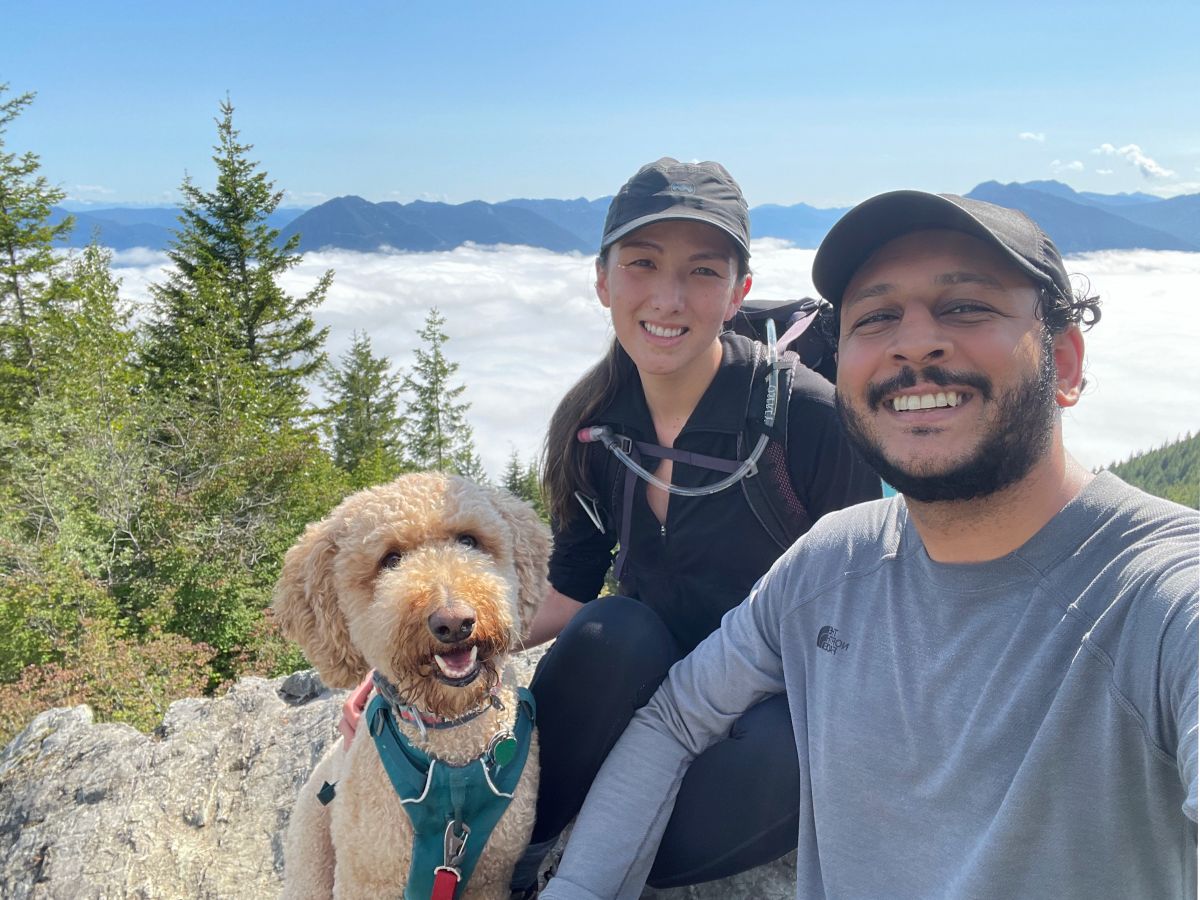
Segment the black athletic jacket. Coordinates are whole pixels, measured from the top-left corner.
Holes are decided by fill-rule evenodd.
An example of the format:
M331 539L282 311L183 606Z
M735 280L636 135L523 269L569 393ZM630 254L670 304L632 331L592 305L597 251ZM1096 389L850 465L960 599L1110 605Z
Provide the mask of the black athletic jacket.
M746 597L751 587L782 552L760 523L739 486L700 498L670 496L666 525L660 525L645 499L645 482L636 481L629 546L620 592L645 602L661 616L685 653L716 629L723 614ZM799 365L793 382L788 413L787 455L792 487L814 521L826 512L881 496L880 480L848 446L835 413L833 387L822 377ZM565 527L556 522L549 577L555 590L582 603L595 598L612 563L621 523L620 497L624 479L612 479L611 454L598 442L590 447L590 478L600 496L594 498L606 530L603 534L581 510ZM677 449L737 460L750 413L748 405L755 368L753 342L736 334L722 335L722 365L674 444ZM607 425L631 439L657 443L654 427L639 383L586 425ZM725 474L676 462L671 476L675 484L692 486L719 481ZM653 471L654 461L643 463Z

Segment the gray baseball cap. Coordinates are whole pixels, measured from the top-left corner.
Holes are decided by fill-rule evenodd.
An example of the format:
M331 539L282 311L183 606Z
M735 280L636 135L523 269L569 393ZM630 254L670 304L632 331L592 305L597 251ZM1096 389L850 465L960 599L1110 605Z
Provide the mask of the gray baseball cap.
M749 258L749 211L739 186L724 167L714 162L682 163L670 157L664 157L642 167L620 190L610 203L600 246L601 251L636 229L661 220L680 219L701 221L719 228L730 236L744 254Z
M879 247L893 239L914 231L929 229L951 229L971 235L996 248L1038 284L1065 298L1071 298L1071 286L1060 254L1053 242L1032 219L1017 210L955 195L905 190L877 195L855 206L837 222L823 240L814 259L812 273L814 284L819 293L836 307L840 305L846 288L855 273Z

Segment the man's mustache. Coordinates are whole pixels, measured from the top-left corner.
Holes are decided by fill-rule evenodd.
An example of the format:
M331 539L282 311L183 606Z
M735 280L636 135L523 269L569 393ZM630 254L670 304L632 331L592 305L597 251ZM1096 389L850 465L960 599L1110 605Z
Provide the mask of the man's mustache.
M941 387L952 385L961 385L971 387L978 391L984 401L990 400L993 393L992 383L990 379L978 373L950 371L937 366L929 366L921 369L919 375L915 369L905 366L897 375L883 382L868 385L867 392L868 405L872 411L878 410L885 397L898 391L915 387L922 382L929 382Z

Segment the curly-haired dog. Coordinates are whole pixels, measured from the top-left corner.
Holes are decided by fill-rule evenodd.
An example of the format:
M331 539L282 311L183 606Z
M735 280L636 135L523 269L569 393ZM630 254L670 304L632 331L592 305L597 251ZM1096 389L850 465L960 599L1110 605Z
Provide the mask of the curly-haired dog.
M377 693L348 751L339 745L318 764L294 807L285 845L285 897L430 897L432 884L458 898L507 897L511 869L526 846L533 825L538 784L537 745L526 703L502 675L502 665L545 593L549 532L526 503L452 475L414 474L353 495L307 531L286 556L272 607L285 635L299 642L327 685L352 688L374 667ZM393 769L411 761L409 785ZM488 838L485 819L502 815ZM454 894L457 872L467 881ZM487 811L477 809L480 791Z

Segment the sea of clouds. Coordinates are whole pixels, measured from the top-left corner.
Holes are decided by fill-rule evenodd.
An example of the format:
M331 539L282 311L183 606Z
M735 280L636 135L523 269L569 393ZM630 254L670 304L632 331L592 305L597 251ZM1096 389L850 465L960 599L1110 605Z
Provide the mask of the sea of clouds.
M375 354L388 356L397 367L410 367L428 309L437 307L446 320L446 357L457 363L477 447L489 474L499 478L513 449L527 462L539 451L546 423L561 394L601 355L612 333L606 314L593 294L594 265L592 257L523 247L466 246L440 253L360 253L344 251L310 253L284 279L284 288L295 295L307 291L326 268L336 271L332 288L314 318L331 329L327 346L332 359L341 358L356 330L369 335ZM1067 447L1089 469L1102 466L1200 429L1200 379L1196 378L1200 337L1200 254L1156 251L1104 251L1067 258L1067 271L1086 276L1103 301L1103 320L1086 336L1088 385L1080 404L1063 416ZM753 244L754 285L750 298L779 300L814 295L810 272L814 251L767 238ZM147 299L149 284L163 279L167 260L163 254L135 249L115 254L113 268L122 281L122 295L140 304Z

